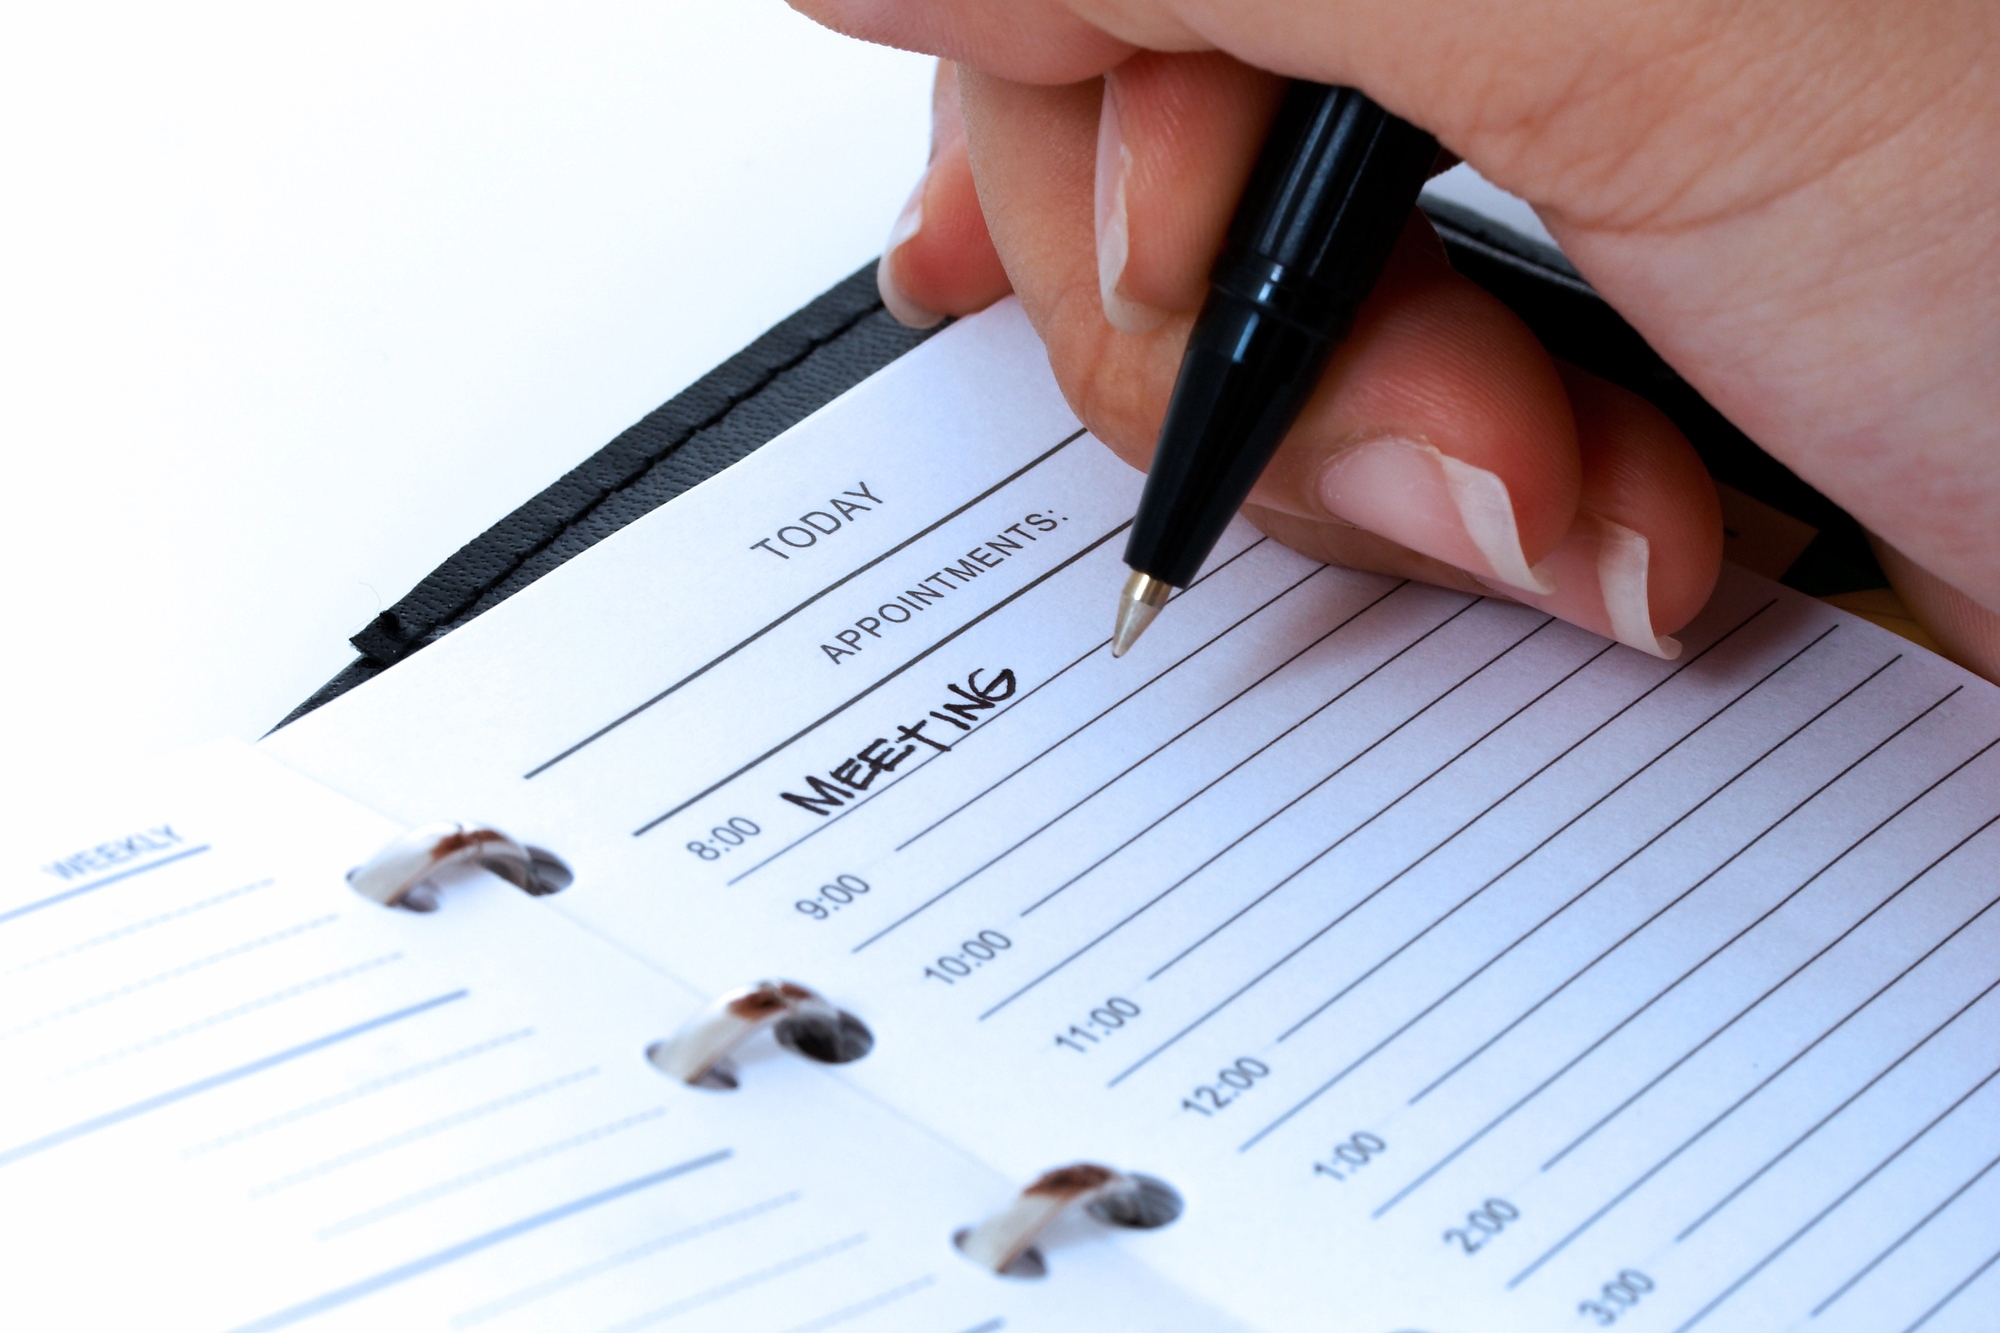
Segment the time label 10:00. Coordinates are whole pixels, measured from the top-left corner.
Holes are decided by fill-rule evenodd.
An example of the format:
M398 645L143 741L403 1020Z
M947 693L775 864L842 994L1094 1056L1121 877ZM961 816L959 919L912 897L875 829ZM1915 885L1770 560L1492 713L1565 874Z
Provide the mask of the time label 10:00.
M997 957L998 953L1012 947L1012 940L997 930L986 929L979 932L975 938L962 942L956 952L940 957L923 971L923 976L952 986L958 979L971 975L974 970Z
M711 829L707 839L690 840L686 845L687 851L704 861L716 861L761 832L760 826L746 817L736 816Z

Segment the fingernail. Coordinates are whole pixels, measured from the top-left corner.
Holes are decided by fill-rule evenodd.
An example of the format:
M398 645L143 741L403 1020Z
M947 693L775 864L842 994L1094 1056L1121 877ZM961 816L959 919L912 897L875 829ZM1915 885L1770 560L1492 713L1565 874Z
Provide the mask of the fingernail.
M1524 592L1547 596L1557 585L1546 568L1531 567L1522 548L1508 487L1496 474L1443 454L1434 445L1390 436L1343 449L1323 466L1317 482L1321 503L1336 516L1417 551Z
M1682 652L1682 644L1672 637L1657 635L1653 629L1648 584L1651 542L1641 533L1598 515L1589 515L1598 527L1596 566L1604 605L1612 630L1613 639L1666 660L1675 660Z
M893 226L877 268L878 293L891 316L906 326L919 329L932 327L943 319L942 314L927 309L909 298L896 283L893 273L896 252L920 231L923 219L922 201L928 175L920 178Z
M1568 533L1544 561L1543 567L1558 574L1561 591L1553 596L1533 596L1506 589L1506 594L1619 642L1665 660L1675 660L1683 650L1679 640L1654 633L1649 594L1650 542L1643 534L1591 512L1580 512Z
M1096 240L1101 298L1107 321L1126 334L1144 334L1164 323L1165 313L1126 297L1118 288L1129 256L1126 188L1133 160L1120 131L1115 84L1107 78L1101 105L1095 181Z

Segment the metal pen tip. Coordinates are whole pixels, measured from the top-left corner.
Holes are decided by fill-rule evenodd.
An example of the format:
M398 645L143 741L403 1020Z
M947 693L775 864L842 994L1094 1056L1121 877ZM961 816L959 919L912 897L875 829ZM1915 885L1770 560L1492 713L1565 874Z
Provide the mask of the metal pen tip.
M1121 593L1111 645L1112 657L1120 657L1130 648L1153 621L1173 590L1170 584L1135 570L1128 578Z

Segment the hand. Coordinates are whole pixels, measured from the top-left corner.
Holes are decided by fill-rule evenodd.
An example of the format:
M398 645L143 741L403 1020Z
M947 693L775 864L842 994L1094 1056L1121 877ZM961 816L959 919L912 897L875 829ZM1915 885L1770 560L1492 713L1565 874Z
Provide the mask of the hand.
M815 18L860 36L940 54L932 162L892 236L881 274L892 311L913 324L975 310L1014 290L1045 341L1060 385L1086 425L1132 463L1146 462L1206 273L1278 94L1271 70L1359 87L1537 208L1574 263L1676 369L1747 433L1868 525L1902 597L1955 657L1993 677L2000 667L2000 462L1991 443L2000 399L2000 178L1986 162L2000 135L2000 19L1980 0L1937 0L1915 9L1886 0L1597 0L1416 0L1393 9L1339 0L793 0ZM1450 270L1429 228L1413 219L1389 270L1245 512L1272 534L1317 557L1511 596L1653 652L1702 605L1719 565L1719 527L1712 490L1684 439L1634 396L1551 360L1507 309Z

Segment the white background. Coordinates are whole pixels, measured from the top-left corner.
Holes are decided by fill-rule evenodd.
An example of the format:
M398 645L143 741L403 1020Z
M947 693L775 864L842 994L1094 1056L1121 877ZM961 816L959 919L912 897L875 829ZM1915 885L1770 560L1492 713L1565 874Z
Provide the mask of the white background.
M594 0L586 4L350 0L340 5L82 3L10 5L0 23L0 562L7 581L0 735L16 796L222 734L253 739L354 656L345 639L452 552L658 403L876 253L926 156L929 61L825 33L774 0Z

